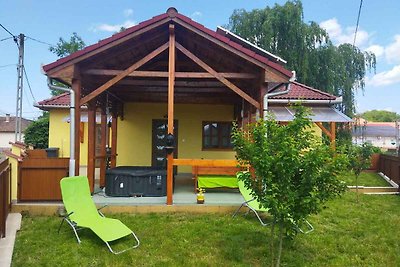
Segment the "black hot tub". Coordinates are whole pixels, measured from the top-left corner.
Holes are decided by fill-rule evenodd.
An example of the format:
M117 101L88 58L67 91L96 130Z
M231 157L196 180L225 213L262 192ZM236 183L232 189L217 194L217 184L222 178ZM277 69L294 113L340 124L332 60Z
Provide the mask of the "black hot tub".
M165 169L141 166L119 166L106 171L105 192L107 196L120 197L143 196L166 196L166 179L167 173Z

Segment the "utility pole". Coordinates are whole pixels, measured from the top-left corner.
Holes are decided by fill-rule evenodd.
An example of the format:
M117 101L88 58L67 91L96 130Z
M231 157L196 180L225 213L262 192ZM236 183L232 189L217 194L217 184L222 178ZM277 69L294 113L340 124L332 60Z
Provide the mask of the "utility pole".
M17 90L16 107L15 130L15 141L22 141L22 107L23 85L24 63L24 42L25 36L21 33L18 38L14 39L18 47L19 52L17 70Z

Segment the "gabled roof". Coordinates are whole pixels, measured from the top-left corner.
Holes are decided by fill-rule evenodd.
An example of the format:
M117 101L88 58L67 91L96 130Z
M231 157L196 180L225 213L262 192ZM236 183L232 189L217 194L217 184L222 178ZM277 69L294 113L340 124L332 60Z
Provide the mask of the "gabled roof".
M11 116L7 118L7 116L0 116L0 132L15 132L15 123L16 117L12 116ZM22 118L21 121L21 130L24 131L32 122L32 120L27 120L29 119Z
M333 100L337 99L337 97L328 93L319 90L297 82L292 82L291 85L290 91L287 93L282 95L274 96L273 96L268 99L293 99L314 100ZM275 86L271 85L271 88L269 88L269 93L285 91L287 87L283 84Z
M242 53L258 62L270 67L289 78L292 76L292 72L286 69L278 63L271 60L261 53L257 53L257 50L251 50L245 47L239 42L235 42L234 39L229 39L221 33L211 30L183 15L178 13L175 8L169 8L166 13L154 17L129 28L122 32L114 34L110 37L100 41L98 43L88 46L81 50L47 65L43 66L44 71L48 72L57 67L59 67L64 64L68 65L74 63L71 61L79 62L81 57L90 53L96 53L96 50L101 51L107 45L111 45L129 37L130 34L136 33L142 30L146 32L146 27L158 23L167 23L173 21L183 26L184 27L188 25L204 33L210 37L215 41L224 44L238 52L238 56Z

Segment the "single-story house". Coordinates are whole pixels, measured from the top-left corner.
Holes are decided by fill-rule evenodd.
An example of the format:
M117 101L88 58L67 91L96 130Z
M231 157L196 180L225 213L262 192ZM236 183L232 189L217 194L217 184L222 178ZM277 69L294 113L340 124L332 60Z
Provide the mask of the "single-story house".
M173 204L173 168L179 166L178 172L190 172L193 166L201 164L212 166L231 166L235 164L235 156L230 140L231 123L236 120L239 124L253 121L261 117L267 109L275 113L278 120L287 121L293 119L293 111L288 105L293 102L301 101L313 109L317 131L327 133L334 144L335 137L335 123L351 121L345 115L334 109L333 105L341 102L339 98L294 81L294 73L284 68L285 60L273 55L220 27L215 32L181 14L174 8L169 8L166 13L154 17L43 67L47 77L69 85L75 102L74 117L70 119L69 104L72 97L67 93L38 103L37 107L50 111L50 127L49 146L59 147L62 155L68 157L70 146L75 155L75 175L79 174L79 166L87 164L87 173L92 191L94 186L95 160L105 158L106 148L110 148L111 166L155 166L167 168L167 204ZM100 163L100 184L104 184L105 164L104 159ZM74 132L74 143L70 143L69 126L73 121L76 126Z

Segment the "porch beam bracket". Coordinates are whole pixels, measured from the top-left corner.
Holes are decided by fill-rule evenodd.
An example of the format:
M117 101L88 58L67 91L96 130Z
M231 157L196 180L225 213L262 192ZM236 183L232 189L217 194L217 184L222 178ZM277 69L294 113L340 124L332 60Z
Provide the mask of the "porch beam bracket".
M321 122L315 122L315 123L323 132L324 133L328 136L331 141L332 136L331 132L327 129L325 128Z
M100 94L108 89L115 84L146 63L164 51L169 47L169 42L167 42L153 51L149 54L143 58L132 65L128 68L117 75L113 78L108 81L104 84L93 91L86 96L81 99L80 105L84 105L85 104L89 101L96 97Z
M233 91L258 109L260 109L260 103L251 97L238 87L224 77L192 53L176 41L176 48L201 67Z

